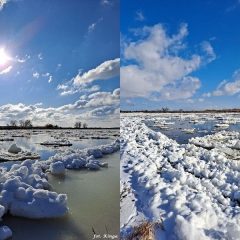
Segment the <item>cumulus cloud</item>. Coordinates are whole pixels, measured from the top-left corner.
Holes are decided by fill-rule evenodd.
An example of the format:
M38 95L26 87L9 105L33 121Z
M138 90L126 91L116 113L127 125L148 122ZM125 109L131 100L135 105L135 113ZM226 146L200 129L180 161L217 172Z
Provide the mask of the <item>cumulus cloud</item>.
M63 84L58 85L57 90L61 91L60 92L60 95L64 96L73 94L79 92L91 92L98 91L100 86L96 85L90 87L89 85L95 81L98 80L105 80L110 79L119 75L120 64L120 60L121 59L117 58L113 60L109 60L104 62L95 68L90 70L83 73L79 73L72 79L68 82Z
M93 94L83 96L73 103L64 105L59 107L54 107L44 108L41 103L30 105L26 105L22 103L16 104L8 104L0 106L0 124L4 125L8 123L13 119L17 120L24 119L28 119L32 120L34 125L43 125L49 123L57 124L61 126L73 126L75 122L79 119L88 123L89 126L114 127L119 126L119 108L120 90L116 89L112 92L100 92Z
M109 60L104 62L95 68L81 74L81 73L76 76L73 81L75 85L79 85L83 84L90 83L96 80L104 80L112 78L118 75L119 75L120 61L120 60L121 59L117 58L113 60Z
M182 53L186 48L186 44L184 41L188 34L188 29L187 24L182 24L176 34L170 36L161 23L150 27L146 26L141 29L134 30L135 38L137 36L139 40L125 40L124 44L123 55L124 66L121 67L121 82L122 96L126 98L138 97L151 98L156 100L165 99L169 100L184 99L188 98L194 95L197 89L200 87L201 83L198 78L191 76L192 73L200 68L204 64L208 63L214 60L216 56L212 47L209 42L202 43L202 54L194 54L186 56Z
M238 93L240 93L240 69L239 69L234 72L234 73L231 80L230 81L226 80L222 81L219 85L216 90L215 89L212 93L208 93L208 96L217 96L230 95L230 96L234 95Z

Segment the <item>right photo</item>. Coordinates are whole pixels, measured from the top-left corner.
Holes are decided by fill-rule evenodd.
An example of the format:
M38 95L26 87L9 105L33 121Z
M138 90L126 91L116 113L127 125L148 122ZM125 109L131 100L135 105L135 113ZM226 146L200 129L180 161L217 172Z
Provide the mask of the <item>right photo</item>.
M121 127L120 198L120 235L122 240L240 240L240 27L240 0L219 1L209 0L182 1L172 0L141 0L121 0L121 116L120 123Z

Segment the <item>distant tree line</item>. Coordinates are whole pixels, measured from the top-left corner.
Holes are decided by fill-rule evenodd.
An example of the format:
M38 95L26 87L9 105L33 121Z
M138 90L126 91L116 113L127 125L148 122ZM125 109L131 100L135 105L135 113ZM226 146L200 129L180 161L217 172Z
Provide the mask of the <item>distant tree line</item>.
M122 110L119 112L124 113L168 113L166 112L171 113L229 113L227 112L239 113L240 111L240 109L239 108L227 109L213 109L195 110L185 110L181 109L175 110L170 110L170 109L166 107L162 107L164 108L153 110Z
M77 129L83 128L87 128L88 127L87 123L82 123L81 121L77 121L76 123L75 121L74 128L79 128Z
M18 120L20 121L15 120L11 120L9 124L7 124L7 126L14 127L29 128L33 127L31 120Z
M12 120L4 127L5 126L0 126L1 129L6 128L14 129L23 128L33 128L50 129L54 129L63 128L56 125L54 125L50 123L48 123L43 126L33 126L33 124L31 120L27 119L26 120L22 120L16 121L18 120ZM88 128L88 124L84 122L78 121L74 123L74 128L80 129L84 129Z
M18 120L20 121L15 120L11 120L7 126L13 128L32 128L34 127L31 120L27 119L28 120ZM54 125L49 123L45 125L40 128L48 128L46 129L55 128L59 128L59 126L58 125Z

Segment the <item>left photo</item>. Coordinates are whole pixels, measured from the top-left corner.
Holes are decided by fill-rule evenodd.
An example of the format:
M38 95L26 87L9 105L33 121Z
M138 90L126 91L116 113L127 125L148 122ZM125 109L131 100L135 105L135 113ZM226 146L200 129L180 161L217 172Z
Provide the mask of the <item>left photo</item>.
M120 59L119 0L60 0L45 1L37 0L0 0L0 219L0 240L8 239L21 240L64 240L119 239L119 194L120 190L119 183L119 118L120 92L119 71Z

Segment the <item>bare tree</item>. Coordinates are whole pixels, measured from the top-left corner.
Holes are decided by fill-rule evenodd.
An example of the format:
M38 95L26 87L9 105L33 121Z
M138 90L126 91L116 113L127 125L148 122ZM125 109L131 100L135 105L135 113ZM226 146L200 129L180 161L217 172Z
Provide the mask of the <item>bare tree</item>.
M87 123L83 123L83 128L87 128L87 126L88 128Z
M169 108L167 107L163 107L162 110L162 112L168 112L169 110Z
M78 123L77 121L74 125L75 128L81 128L82 124L79 120Z
M33 126L31 120L25 120L25 127L27 127L28 128Z
M25 125L24 120L20 120L19 122L19 126L22 127L26 126Z
M11 120L9 125L13 127L16 127L17 125L17 121L15 120Z
M20 120L19 122L19 126L25 128L31 128L33 126L31 120Z

